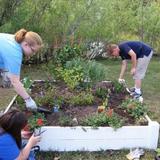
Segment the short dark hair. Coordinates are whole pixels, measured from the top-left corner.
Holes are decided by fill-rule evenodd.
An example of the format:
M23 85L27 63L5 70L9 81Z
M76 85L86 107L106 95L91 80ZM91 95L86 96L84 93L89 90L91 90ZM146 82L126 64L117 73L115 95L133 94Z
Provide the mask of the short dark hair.
M25 126L27 123L27 118L24 112L22 112L17 109L10 109L10 110L3 114L0 118L0 126L4 131L5 132L9 133L15 140L19 149L21 149L21 131Z

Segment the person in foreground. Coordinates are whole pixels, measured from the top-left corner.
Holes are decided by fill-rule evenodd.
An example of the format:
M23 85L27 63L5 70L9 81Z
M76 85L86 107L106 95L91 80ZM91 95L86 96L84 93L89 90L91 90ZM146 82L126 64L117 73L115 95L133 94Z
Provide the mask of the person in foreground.
M121 71L118 79L119 83L125 83L124 76L127 66L127 60L131 60L132 66L131 65L131 70L130 72L135 82L135 86L134 87L130 89L131 95L135 98L133 99L138 99L141 95L142 97L141 85L143 77L144 78L148 65L153 54L153 52L152 48L148 45L140 41L125 41L127 42L123 42L118 45L116 44L111 44L107 45L107 52L111 55L116 57L120 56L122 59Z
M36 33L31 31L28 31L24 29L21 29L18 31L13 35L12 34L0 33L0 70L3 80L3 87L8 87L12 84L14 88L17 93L18 94L25 100L27 108L33 110L37 110L37 106L35 102L29 95L26 91L22 84L20 80L20 73L23 55L23 54L28 58L38 52L41 47L43 46L41 37Z
M4 114L0 117L0 160L27 160L29 157L30 152L33 146L35 146L40 140L40 136L34 136L34 134L32 135L28 141L28 142L24 148L22 148L22 144L21 131L25 126L27 123L27 119L26 114L16 109L10 109L9 111Z

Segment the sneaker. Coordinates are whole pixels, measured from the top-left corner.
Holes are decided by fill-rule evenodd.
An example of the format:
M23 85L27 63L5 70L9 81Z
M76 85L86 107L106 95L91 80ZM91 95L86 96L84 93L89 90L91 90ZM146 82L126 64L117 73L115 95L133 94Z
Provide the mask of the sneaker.
M133 99L139 99L142 95L143 94L139 94L135 92L133 92L129 95L133 96Z
M132 92L130 93L135 92L135 87L131 87L133 88L129 88L129 91Z

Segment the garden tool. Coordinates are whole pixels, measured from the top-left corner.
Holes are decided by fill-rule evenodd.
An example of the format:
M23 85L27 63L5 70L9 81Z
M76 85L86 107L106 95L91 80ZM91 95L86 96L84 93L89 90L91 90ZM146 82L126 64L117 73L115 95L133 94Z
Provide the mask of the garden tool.
M53 112L45 108L41 107L37 107L37 111L41 113L47 114L51 114Z
M132 94L130 93L132 93L128 87L125 81L124 80L121 84L125 87L126 91L132 96ZM142 103L143 103L143 97L141 96L135 99L137 100Z
M130 95L131 92L127 86L127 85L124 79L118 79L118 82L123 85L126 89L126 90Z

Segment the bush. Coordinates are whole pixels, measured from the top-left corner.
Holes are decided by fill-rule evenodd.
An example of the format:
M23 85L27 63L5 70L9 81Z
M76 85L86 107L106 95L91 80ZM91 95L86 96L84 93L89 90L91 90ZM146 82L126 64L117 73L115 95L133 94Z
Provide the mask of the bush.
M66 45L62 48L61 48L58 50L57 51L55 55L55 59L54 59L56 63L61 64L63 67L67 61L71 60L76 57L79 57L82 52L81 48L77 45L75 44L74 46Z
M70 104L75 105L89 105L93 104L94 100L94 96L90 93L88 93L86 94L85 92L81 92L80 94L76 96L72 96L69 101Z
M145 104L143 104L140 102L136 100L132 99L128 99L126 100L122 103L121 107L126 109L129 114L135 118L138 119L142 116L146 114L147 112L147 108Z

